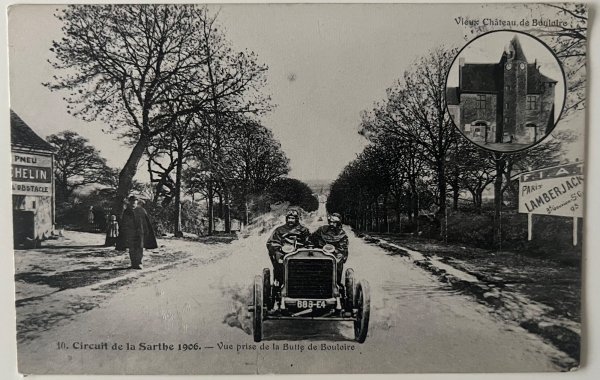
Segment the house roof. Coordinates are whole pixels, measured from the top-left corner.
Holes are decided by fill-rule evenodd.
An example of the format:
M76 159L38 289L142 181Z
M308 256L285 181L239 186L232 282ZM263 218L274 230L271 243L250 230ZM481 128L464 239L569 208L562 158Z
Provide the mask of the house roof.
M510 42L510 44L515 53L514 58L512 59L516 60L523 61L527 62L527 60L524 53L517 35L516 34Z
M34 132L13 110L10 111L11 121L11 145L26 148L51 152L55 151L54 147L47 142Z
M448 87L446 90L446 103L449 105L459 105L458 88L456 87Z
M461 91L466 92L497 92L500 85L501 85L498 81L502 72L502 66L495 63L486 64L465 64L460 68L461 72Z
M539 94L543 92L543 83L557 83L557 81L542 74L539 70L535 63L531 64L528 64L527 71L528 69L527 78L527 94Z
M509 53L504 51L500 60L498 63L471 63L463 64L460 68L460 92L492 93L496 93L502 90L503 83L503 71L505 62L509 59ZM527 94L541 94L544 88L543 83L557 83L557 81L540 73L537 63L527 63ZM527 61L519 40L516 34L509 43L509 50L514 53L511 59L521 61Z

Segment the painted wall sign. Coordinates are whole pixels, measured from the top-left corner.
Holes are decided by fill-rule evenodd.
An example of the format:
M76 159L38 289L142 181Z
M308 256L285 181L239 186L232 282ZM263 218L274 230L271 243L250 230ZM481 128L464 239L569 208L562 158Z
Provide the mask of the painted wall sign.
M12 151L12 166L11 170L12 178L12 193L15 195L25 195L52 196L52 162L51 157L47 156L22 153Z
M547 168L542 169L521 174L519 178L519 212L524 213L573 217L583 217L583 203L584 185L583 162L576 163Z

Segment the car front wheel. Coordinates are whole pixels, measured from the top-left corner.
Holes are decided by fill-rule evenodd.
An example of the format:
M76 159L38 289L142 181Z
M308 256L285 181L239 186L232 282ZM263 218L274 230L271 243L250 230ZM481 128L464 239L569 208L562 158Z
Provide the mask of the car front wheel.
M355 306L357 310L354 324L355 340L360 343L362 343L366 340L368 329L370 314L370 294L368 282L364 281L360 281L356 287Z
M255 342L259 342L262 340L263 320L263 312L264 308L263 301L263 279L261 275L256 275L254 282L254 297L253 301L254 305L253 312L253 337Z

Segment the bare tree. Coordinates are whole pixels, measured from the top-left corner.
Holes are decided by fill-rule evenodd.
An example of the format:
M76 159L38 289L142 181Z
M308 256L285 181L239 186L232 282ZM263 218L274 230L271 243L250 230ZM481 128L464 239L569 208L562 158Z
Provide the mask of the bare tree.
M371 133L379 134L384 133L390 136L395 136L403 141L410 141L416 145L420 153L420 157L426 161L432 169L437 185L437 200L439 216L444 216L446 211L447 173L447 156L456 139L456 131L450 119L445 110L445 76L457 50L440 47L432 50L428 55L417 60L412 71L405 72L403 79L387 91L388 97L386 102L373 110L371 118L380 119L376 124L362 126L367 129L371 128Z
M68 90L67 98L69 112L86 120L102 120L109 123L111 130L118 132L132 143L133 149L121 173L114 207L120 210L124 198L129 191L139 162L150 142L156 137L170 130L180 117L206 111L216 100L233 97L249 87L263 83L266 67L256 63L254 54L232 54L224 65L228 68L223 76L215 81L208 78L207 63L215 60L206 54L205 24L215 24L206 8L193 5L101 5L93 6L71 5L56 15L63 24L64 38L53 42L52 50L56 56L51 65L62 74L46 84L52 90ZM217 91L213 90L216 85L221 85Z
M59 133L50 135L46 139L50 144L56 148L55 161L55 174L58 199L63 202L68 200L75 190L84 186L96 183L99 184L105 182L105 174L109 169L104 158L100 157L100 152L90 144L88 140L75 132L66 130Z

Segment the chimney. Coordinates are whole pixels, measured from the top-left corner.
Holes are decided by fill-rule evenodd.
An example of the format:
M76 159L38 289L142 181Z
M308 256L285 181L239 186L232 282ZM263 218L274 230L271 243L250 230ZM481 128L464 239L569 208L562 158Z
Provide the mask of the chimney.
M459 59L459 67L463 67L465 64L465 59L466 58L462 57L460 58Z

